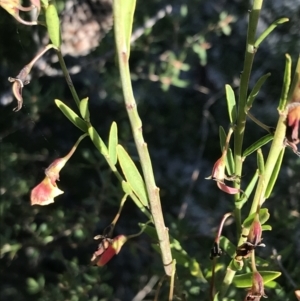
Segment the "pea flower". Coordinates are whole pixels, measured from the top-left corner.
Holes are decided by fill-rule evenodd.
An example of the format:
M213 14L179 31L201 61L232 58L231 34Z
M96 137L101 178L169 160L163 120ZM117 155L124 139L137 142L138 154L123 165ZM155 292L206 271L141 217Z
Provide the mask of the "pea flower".
M226 160L227 152L231 135L233 131L231 127L227 136L225 146L224 146L221 158L218 159L214 165L212 172L212 175L206 178L207 179L212 179L216 181L219 188L221 190L229 194L236 194L242 191L240 189L228 186L225 184L225 180L232 181L236 180L235 176L230 177L226 175L225 171L226 165Z
M267 298L267 297L264 292L264 286L263 279L259 272L258 271L254 271L253 273L252 280L252 286L247 295L245 301L258 301L262 298L261 297Z
M81 140L87 136L87 134L81 135L68 154L64 157L55 160L45 171L46 176L42 182L32 189L30 198L31 200L31 205L42 205L42 206L54 203L54 198L59 195L65 193L57 187L56 181L59 181L59 174L62 169L73 154L81 141Z
M32 5L29 7L24 7L20 4L20 0L1 0L0 2L0 6L1 6L19 22L25 25L36 25L39 23L36 21L26 21L19 16L19 11L28 12L34 10L32 9L37 8L39 16L41 4L40 6L40 0L32 0L30 1Z
M96 265L101 267L103 266L112 259L115 255L119 253L122 247L126 242L127 241L127 237L123 235L119 235L112 239L111 239L104 236L96 236L95 239L101 238L101 241L98 247L98 250L94 252L92 259L91 257L91 262Z

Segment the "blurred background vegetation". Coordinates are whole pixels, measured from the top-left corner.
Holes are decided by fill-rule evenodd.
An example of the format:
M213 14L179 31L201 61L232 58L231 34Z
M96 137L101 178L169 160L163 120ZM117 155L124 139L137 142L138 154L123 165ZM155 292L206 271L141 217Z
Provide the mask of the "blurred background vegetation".
M97 300L153 300L157 285L164 273L160 257L151 247L152 240L146 235L129 241L117 256L103 268L90 266L90 259L97 246L93 239L94 235L101 234L117 212L122 193L118 183L102 158L88 139L84 140L61 174L60 188L66 192L57 198L55 203L45 207L30 207L29 191L44 178L44 170L54 159L65 155L81 133L61 113L53 102L57 97L75 110L75 105L59 67L55 54L50 52L40 60L31 73L31 83L23 89L24 106L20 112L15 113L11 110L16 106L7 77L17 75L21 68L30 61L41 46L47 42L47 36L43 27L26 27L15 22L2 8L0 14L0 84L1 210L1 301L69 300L74 301ZM203 180L211 173L212 166L221 153L218 138L218 125L229 126L223 86L228 83L238 88L243 62L247 21L248 1L235 0L137 1L132 43L131 66L134 91L143 125L144 134L152 158L157 184L160 189L165 218L171 234L200 265L205 276L209 275L211 266L209 254L215 232L222 215L233 208L233 199L217 189L215 182ZM110 126L113 120L118 123L120 143L135 156L135 149L125 109L115 57L112 25L111 4L110 0L57 0L63 32L65 58L80 97L90 97L91 121L103 139L107 140ZM288 149L281 172L272 197L265 204L270 210L272 231L264 233L265 248L258 254L269 263L269 267L282 272L275 289L265 289L270 300L295 300L293 290L300 287L300 160ZM261 32L278 17L288 17L290 22L279 26L261 46L256 56L251 82L251 87L261 75L271 71L272 76L268 79L252 109L253 114L268 125L275 125L277 121L277 106L280 95L286 53L290 53L295 63L300 49L300 0L266 1L257 30ZM185 269L178 266L178 285L190 300L208 300L208 284ZM131 234L139 231L138 222L145 222L144 217L130 201L126 204L114 234ZM250 121L246 129L245 148L264 134L264 131ZM243 182L247 183L256 167L256 160L254 156L245 163ZM232 287L227 300L244 300L245 290ZM236 238L234 221L230 221L225 228L225 235L235 244ZM218 277L221 278L230 259L226 254L219 260ZM148 283L151 292L144 298L143 290ZM163 285L160 296L164 296L169 287ZM245 218L251 204L247 204L243 212Z

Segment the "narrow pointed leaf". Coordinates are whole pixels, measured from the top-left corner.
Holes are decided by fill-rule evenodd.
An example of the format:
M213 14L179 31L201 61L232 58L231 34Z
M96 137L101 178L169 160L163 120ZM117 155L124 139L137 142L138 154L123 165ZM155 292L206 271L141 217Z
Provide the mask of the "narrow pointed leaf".
M109 152L109 156L113 165L115 165L117 162L117 150L116 152L118 141L118 133L117 124L114 122L113 122L110 129L109 139L108 148Z
M247 109L250 109L252 106L253 102L260 90L262 86L266 80L271 74L272 73L267 73L258 79L258 80L255 84L247 99L247 106L246 104Z
M292 61L290 55L286 54L286 58L284 75L282 91L278 109L281 111L283 111L286 107L288 96L289 91L291 82L291 75Z
M265 198L268 199L271 194L273 190L273 188L277 179L281 166L285 150L285 148L283 148L280 153L279 155L273 171L270 179L267 186L265 194Z
M262 137L258 140L255 142L250 146L243 152L243 158L247 157L248 156L259 149L260 148L264 145L271 141L273 139L273 135L271 134L267 134L267 135Z
M109 156L108 155L108 150L105 144L97 132L94 128L95 127L90 126L88 129L88 132L91 139L94 144L100 153L105 157Z
M87 132L87 126L86 122L79 117L75 112L61 101L57 99L55 99L55 103L57 106L68 119L77 127L84 132Z
M237 116L236 106L236 102L234 92L230 85L225 85L226 95L227 102L227 106L229 114L229 119L231 124L234 124L236 120Z
M86 122L90 122L90 115L88 106L88 102L89 98L87 97L83 99L80 102L79 108L80 112L80 113L82 117Z
M254 45L255 48L258 48L260 44L277 26L284 23L289 21L289 19L287 18L280 18L272 23L263 33L259 36Z
M251 273L247 273L239 275L237 275L233 278L233 282L236 287L240 288L244 288L251 287L252 285L252 271ZM281 275L281 273L276 271L259 271L263 279L264 284L266 284L271 281L277 278Z
M46 18L46 22L48 33L53 45L55 45L58 49L61 45L61 42L60 25L58 14L56 8L54 4L50 2L47 8L46 9L46 15L45 13Z
M129 155L121 145L117 145L117 156L122 170L125 177L127 181L130 185L137 196L145 207L148 207L148 198L144 181L137 168L132 160Z

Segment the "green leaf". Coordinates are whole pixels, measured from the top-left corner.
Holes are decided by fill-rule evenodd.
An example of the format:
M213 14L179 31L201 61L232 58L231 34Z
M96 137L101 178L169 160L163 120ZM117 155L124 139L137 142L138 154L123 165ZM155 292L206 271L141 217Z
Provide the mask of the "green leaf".
M256 184L258 179L259 172L257 169L256 171L250 182L247 187L244 194L243 193L242 198L236 201L235 204L237 208L241 209L242 207L246 202L250 196Z
M254 47L257 48L258 48L260 44L277 26L284 23L289 21L289 19L287 18L281 18L275 21L265 30L264 31L258 38L254 44Z
M236 120L237 116L236 106L236 102L234 92L230 85L225 85L226 95L227 102L227 106L229 114L229 119L231 124L234 124Z
M153 226L150 226L143 223L138 223L139 227L142 229L144 229L144 232L153 240L158 242L158 238L156 230ZM160 254L160 248L158 248L159 252Z
M58 14L56 8L54 4L50 2L47 8L46 9L46 13L45 15L46 19L46 23L48 32L50 39L52 42L52 44L58 48L61 46L60 24Z
M262 225L262 231L271 231L272 230L272 226L270 225Z
M40 286L38 282L33 278L29 277L31 278L27 278L26 283L27 281L27 289L28 293L33 294L37 294L40 290Z
M252 271L251 273L247 273L239 275L237 275L233 278L233 282L236 287L240 288L244 288L251 287L252 285ZM276 271L259 271L259 272L263 279L264 283L265 284L277 278L281 275L281 273Z
M57 99L55 99L55 103L57 106L68 119L77 127L84 132L87 132L88 127L87 126L86 122L79 117L75 112L61 101Z
M136 0L127 0L125 1L121 0L114 0L113 3L114 22L115 34L115 38L118 50L119 53L120 51L126 55L128 61L130 54L130 40L132 31L133 17L136 4Z
M220 140L221 152L223 152L225 146L226 140L226 133L223 127L221 125L219 128L219 136Z
M107 157L108 155L108 150L105 144L97 132L94 128L95 127L90 126L88 129L88 132L91 139L94 144L98 150L103 156Z
M272 73L268 73L259 78L259 79L255 84L247 99L246 106L247 110L249 110L252 106L253 102L260 90L262 86L266 80L271 74Z
M292 102L299 101L299 97L300 77L300 55L299 55L296 68L294 75L292 84L290 89L288 98L289 102Z
M230 240L223 236L221 236L220 239L220 246L224 252L225 252L232 258L234 257L236 249L236 246L229 241Z
M125 177L127 181L130 185L132 189L145 207L148 207L148 198L144 181L137 168L132 160L129 155L121 145L117 145L117 156L122 170Z
M291 79L291 75L292 61L290 55L286 54L286 59L284 75L283 84L280 100L278 109L282 111L285 110L288 98L289 88L290 90Z
M267 135L262 137L258 140L255 142L250 146L243 152L243 158L244 158L248 156L259 149L260 148L264 145L271 141L272 140L274 136L271 134L267 134Z
M90 122L90 115L88 107L88 102L89 98L87 97L83 99L80 102L79 108L80 112L80 113L82 117L86 122Z
M219 296L219 292L217 292L214 297L213 301L220 301Z
M263 208L259 210L259 220L261 224L263 224L269 219L270 215L267 208ZM249 216L244 220L243 225L244 228L250 228L251 225L253 221L256 214L256 212L255 212Z
M226 161L226 168L229 175L233 175L235 172L235 164L232 151L230 147L227 152Z
M273 188L277 179L279 172L280 171L283 158L285 150L285 148L283 148L280 153L277 160L272 173L266 189L265 196L266 200L270 196L273 190Z
M113 165L115 165L117 162L117 152L116 152L118 141L118 131L116 122L113 122L110 129L109 137L109 141L108 146L109 156Z
M257 164L260 176L261 175L264 173L264 168L265 164L263 155L261 150L260 147L257 151Z

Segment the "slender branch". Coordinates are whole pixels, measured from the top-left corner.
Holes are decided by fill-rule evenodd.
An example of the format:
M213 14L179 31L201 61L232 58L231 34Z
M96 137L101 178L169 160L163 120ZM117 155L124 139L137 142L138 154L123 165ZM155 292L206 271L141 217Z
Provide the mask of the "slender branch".
M263 0L255 0L251 11L249 15L249 23L247 35L246 48L243 70L241 76L240 89L239 93L238 114L237 125L235 130L234 141L234 148L235 168L236 166L235 174L240 178L242 174L242 148L244 136L246 121L246 117L245 108L247 100L247 96L249 81L256 49L254 46L255 42L255 35L259 17L260 11L262 6ZM239 238L241 224L241 213L239 208L235 208L234 212L237 225L237 233ZM238 201L240 197L240 193L235 196L235 201ZM236 182L235 185L236 188L240 189L240 183Z
M254 0L252 8L249 15L249 22L247 35L246 48L243 70L241 76L240 89L239 93L238 114L237 124L234 133L234 146L235 172L236 176L241 177L242 175L242 166L243 162L242 153L242 149L244 136L246 121L246 115L245 111L249 81L253 62L256 51L255 44L255 35L259 17L262 6L263 0ZM236 268L234 264L234 260L232 260L227 269L227 271L222 284L220 295L220 300L222 300L226 293L231 283L236 272ZM239 238L241 227L241 213L240 208L236 207L234 211L235 218L237 225L237 233ZM234 196L236 202L241 198L239 193ZM240 183L235 182L235 187L240 189Z
M135 142L140 160L149 199L150 208L153 218L159 241L165 272L168 276L172 277L172 257L169 239L168 228L166 228L164 221L159 193L159 189L156 185L154 177L152 165L147 145L144 139L142 129L142 123L137 110L137 105L133 94L129 66L129 55L130 49L127 49L125 42L121 43L117 43L117 52L119 63L119 67L126 109L128 114ZM115 23L115 31L116 37L120 36L119 27Z
M76 91L73 84L72 80L70 76L66 65L64 59L60 50L58 50L56 51L58 56L61 67L67 83L69 87L69 88L74 100L75 100L77 106L79 109L80 101L80 100Z

